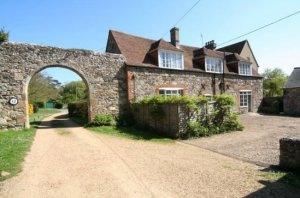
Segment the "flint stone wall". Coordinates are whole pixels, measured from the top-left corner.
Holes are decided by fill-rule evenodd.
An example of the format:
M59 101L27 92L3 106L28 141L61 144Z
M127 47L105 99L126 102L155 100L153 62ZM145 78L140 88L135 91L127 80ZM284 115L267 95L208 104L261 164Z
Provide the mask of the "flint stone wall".
M174 70L158 68L150 68L135 66L131 66L127 68L128 74L128 79L129 98L133 100L141 99L159 93L159 88L168 87L178 87L183 88L184 95L196 96L204 94L221 94L220 84L223 77L222 74L216 74L193 71ZM224 78L225 86L225 93L232 95L236 100L236 106L234 110L240 112L245 112L249 109L239 107L239 94L241 90L252 90L252 107L253 112L257 112L263 98L263 86L261 77L257 77L234 75L225 74Z
M298 88L285 88L284 91L283 103L284 111L285 114L295 116L300 116L300 87Z
M296 137L292 138L284 138L280 139L280 165L282 168L294 170L300 170L300 137Z
M45 68L50 67L62 67L67 68L75 72L81 76L88 87L89 93L89 109L88 111L89 119L92 119L97 113L118 114L127 111L128 105L126 80L123 56L114 54L104 53L98 53L91 51L79 49L66 49L55 47L43 46L27 44L11 43L0 43L0 128L21 128L29 126L27 109L28 105L27 91L29 82L33 75ZM11 97L16 97L19 102L15 107L7 103Z

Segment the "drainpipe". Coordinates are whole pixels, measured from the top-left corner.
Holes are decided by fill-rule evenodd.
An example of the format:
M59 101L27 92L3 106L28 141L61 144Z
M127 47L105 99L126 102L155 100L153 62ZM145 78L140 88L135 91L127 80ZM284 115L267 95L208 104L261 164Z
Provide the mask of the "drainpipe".
M226 62L225 57L225 52L223 52L224 56L223 61L223 69L221 81L221 94L225 93L225 72L224 71Z
M212 80L212 84L213 94L214 97L216 94L215 81L215 74L213 74L212 78L213 76Z

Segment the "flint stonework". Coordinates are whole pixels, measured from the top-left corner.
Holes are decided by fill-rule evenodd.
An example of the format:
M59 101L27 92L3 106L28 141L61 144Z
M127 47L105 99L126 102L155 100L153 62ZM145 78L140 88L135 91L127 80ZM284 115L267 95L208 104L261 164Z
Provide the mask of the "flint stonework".
M48 67L61 67L70 69L80 75L87 86L89 91L89 119L92 119L95 115L100 113L105 114L112 114L116 115L127 110L128 105L126 80L124 64L124 59L122 55L103 53L97 53L92 51L77 49L66 49L54 47L27 44L11 43L0 43L0 129L11 128L21 128L29 126L27 109L28 105L28 99L27 92L29 82L33 75ZM9 99L15 96L18 100L18 104L14 106L9 104Z

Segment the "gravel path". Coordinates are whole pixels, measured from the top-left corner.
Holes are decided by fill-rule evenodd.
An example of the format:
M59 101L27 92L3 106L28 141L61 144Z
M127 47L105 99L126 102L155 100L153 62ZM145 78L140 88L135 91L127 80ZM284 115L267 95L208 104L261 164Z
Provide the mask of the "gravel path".
M155 143L143 141L136 141L90 132L67 119L59 113L46 119L38 130L30 152L25 160L23 170L19 175L0 184L0 197L28 197L32 198L55 197L148 197L226 197L296 197L298 191L290 188L281 183L267 181L261 176L261 172L257 170L259 167L196 147L180 143Z
M250 113L239 116L241 121L245 127L244 131L240 132L234 132L203 138L185 141L186 143L194 145L214 151L243 160L252 162L264 166L275 165L279 165L279 139L283 137L294 136L300 136L300 118L293 117L260 115L255 113Z

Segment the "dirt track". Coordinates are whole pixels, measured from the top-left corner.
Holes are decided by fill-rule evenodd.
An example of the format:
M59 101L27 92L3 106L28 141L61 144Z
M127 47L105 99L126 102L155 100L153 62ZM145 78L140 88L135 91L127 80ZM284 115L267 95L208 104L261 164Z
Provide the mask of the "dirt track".
M246 163L233 159L199 148L180 143L170 144L155 143L129 140L90 132L57 114L46 119L38 130L30 152L26 158L23 170L19 175L0 184L0 197L28 197L32 198L51 197L169 197L266 197L296 197L295 191L279 183L270 183L260 176L257 166ZM57 128L51 128L54 124Z

